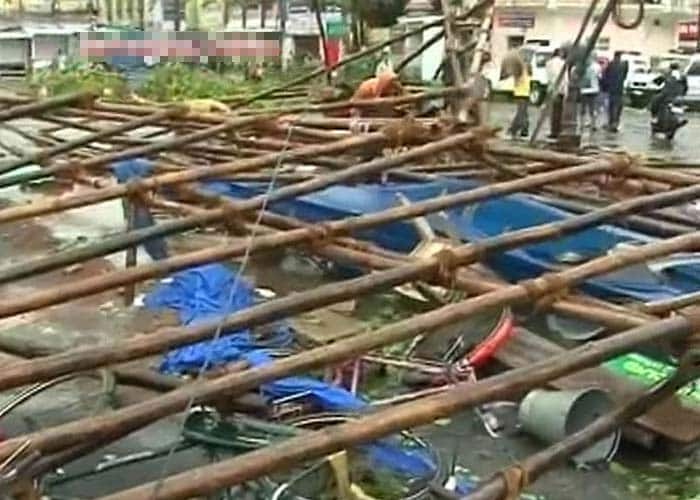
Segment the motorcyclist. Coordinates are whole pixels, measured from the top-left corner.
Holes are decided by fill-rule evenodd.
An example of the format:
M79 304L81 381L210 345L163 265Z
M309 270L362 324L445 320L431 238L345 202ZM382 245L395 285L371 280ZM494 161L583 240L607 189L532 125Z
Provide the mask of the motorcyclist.
M687 120L683 119L678 119L671 109L671 104L677 99L686 94L688 89L687 80L680 70L678 63L671 63L668 73L664 79L662 88L650 102L650 110L652 117L652 127L653 131L664 132L668 134L672 137L677 129L687 124Z

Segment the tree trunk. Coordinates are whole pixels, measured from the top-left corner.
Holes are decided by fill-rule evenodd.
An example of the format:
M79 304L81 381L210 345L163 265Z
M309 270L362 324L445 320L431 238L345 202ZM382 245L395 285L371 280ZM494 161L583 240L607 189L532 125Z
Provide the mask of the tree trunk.
M260 5L260 25L261 29L266 27L267 7L268 8L267 4L265 0L263 0Z
M230 0L224 0L223 11L223 25L225 29L228 25L230 20L230 14L231 4Z
M247 29L247 2L243 2L241 5L241 15L242 29Z

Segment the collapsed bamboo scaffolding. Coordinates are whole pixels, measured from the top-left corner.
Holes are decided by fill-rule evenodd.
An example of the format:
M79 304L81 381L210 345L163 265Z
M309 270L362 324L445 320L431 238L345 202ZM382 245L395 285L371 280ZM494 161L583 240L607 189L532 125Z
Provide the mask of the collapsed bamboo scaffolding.
M333 364L456 321L493 306L536 303L539 307L598 322L615 331L642 327L593 344L592 351L582 348L526 370L515 371L476 384L476 397L463 385L438 396L384 411L360 420L369 428L341 426L313 435L306 445L307 458L369 440L485 400L539 385L649 342L683 338L698 326L696 318L681 317L660 321L651 314L667 314L698 299L690 296L635 310L562 293L594 276L677 252L698 250L700 237L694 225L670 214L656 225L639 215L699 198L696 176L682 172L661 172L636 165L625 156L573 155L515 147L484 139L489 134L476 129L449 136L438 121L410 120L417 137L405 141L406 121L383 118L362 120L367 134L356 135L354 120L301 115L274 121L269 108L259 117L241 118L226 114L179 112L161 107L93 102L86 110L76 97L57 104L17 101L15 108L25 106L24 116L33 116L86 130L89 135L63 142L47 133L27 137L45 149L6 163L4 173L37 161L47 166L39 171L0 179L0 187L47 178L56 173L81 169L101 180L105 164L127 158L154 157L173 163L156 165L152 176L122 184L0 210L0 224L123 198L132 199L147 192L146 205L183 216L148 228L127 232L92 245L0 269L0 283L9 283L134 246L148 240L216 224L248 230L252 237L99 276L57 285L2 302L0 318L6 318L123 286L128 286L200 264L231 259L293 244L313 254L375 272L259 304L218 321L187 328L168 328L103 346L52 352L39 360L10 363L0 378L0 389L138 359L197 340L207 339L219 328L232 329L250 327L409 282L422 281L465 290L475 296L325 347L320 347L215 380L181 384L169 394L91 420L85 419L14 439L0 445L0 458L7 457L25 437L47 458L32 474L39 474L107 444L162 417L179 412L191 402L204 403L245 393L265 382ZM470 244L456 245L435 257L420 260L358 241L345 235L519 192L565 193L569 181L583 182L599 175L653 180L653 193L602 206L591 204L580 207L581 214L555 223L515 231ZM290 199L338 184L389 175L418 182L439 179L449 170L430 166L421 172L409 163L429 159L450 150L452 174L468 175L455 161L466 158L471 163L469 175L480 179L513 178L397 208L315 225L265 212L270 202ZM683 236L606 256L561 272L509 285L464 267L500 252L584 230L621 217L631 217L638 223ZM226 462L234 468L219 466L194 471L166 479L158 498L178 498L182 495L212 493L218 488L280 469L300 455L291 442ZM221 179L292 183L242 202L209 195L193 182ZM389 99L279 108L276 112L333 110L387 104L396 105L467 92L462 82L456 88ZM298 160L343 171L339 172L316 171L312 174L280 173L276 170ZM492 11L486 11L470 71L475 74ZM161 196L166 186L197 201L191 206ZM66 120L62 116L109 120L106 129ZM416 146L408 151L367 161L384 147ZM113 496L117 498L143 498L151 484ZM149 125L159 130L136 138L122 134ZM452 31L454 17L449 15L435 22ZM463 17L492 5L485 0ZM359 152L365 159L358 165L352 154ZM221 162L247 154L253 158ZM260 97L274 88L236 103ZM182 136L166 138L174 129ZM109 150L95 156L96 147Z
M453 265L465 265L477 260L487 253L503 250L596 226L600 223L641 207L651 209L659 203L672 203L697 196L696 188L687 188L677 191L618 203L598 211L536 228L517 231L455 248L451 257ZM277 318L298 311L295 307L316 307L347 299L353 294L366 293L377 288L397 285L395 272L387 272L368 276L354 281L358 285L338 288L333 285L278 300L283 305L281 310L275 310L275 301L256 307L276 311L263 318ZM494 196L497 191L487 186L480 191L466 192L384 212L327 224L325 237L331 236L335 232L363 229L407 217L413 217L448 207L457 200L461 203L487 196ZM213 331L217 325L210 325L198 330L194 335L187 331L176 332L170 328L161 338L151 334L144 340L150 344L150 355L159 352L166 348L202 339ZM102 349L92 350L90 355L83 354L82 359L63 357L62 364L64 370L79 365L87 370L88 356L94 360L118 353L119 361L126 361L131 349L125 345L113 346ZM300 243L293 240L294 231L287 231L278 235L260 236L247 251L256 251L274 248L281 244ZM18 372L8 368L0 379L0 388L6 389L11 387L6 385L15 373L25 373L23 376L35 377L38 370L44 370L44 377L54 376L61 372L46 372L52 365L52 361L47 358L41 366L18 367ZM166 262L149 265L146 276L153 277L175 269L191 266L204 261L183 259L181 255ZM435 272L441 264L439 258L405 267L404 282ZM115 282L101 276L100 280L86 280L89 288L82 293L89 294L98 287L116 286ZM70 296L76 291L65 288L48 293L49 304ZM318 228L301 228L295 231L302 240L318 237ZM242 254L246 247L240 243L233 251L229 248L216 260ZM227 328L236 329L252 325L247 323L239 323L235 321L224 323ZM117 278L140 273L137 268L119 273ZM138 356L145 356L145 346L136 340ZM211 260L211 251L194 252L196 260L205 255ZM568 170L569 175L580 175L581 171ZM134 281L116 281L120 286ZM24 380L20 378L11 383L19 385ZM26 375L25 368L33 370L30 375ZM255 314L255 307L246 312ZM512 181L520 184L525 180ZM36 298L30 298L35 305ZM597 170L601 165L593 165ZM10 314L18 312L10 309Z
M70 168L76 170L83 169L87 170L117 161L140 157L145 157L172 148L181 147L231 130L239 127L248 126L266 119L266 117L237 118L233 118L224 123L186 135L178 136L144 145L104 154L80 162L52 165L33 172L28 172L0 178L0 188L48 178L54 174Z
M486 308L538 300L596 276L672 253L696 250L700 248L700 232L617 252L613 255L605 256L567 270L536 278L454 304L450 304L376 330L338 341L330 345L311 349L237 374L227 375L213 381L197 382L134 407L128 407L103 416L77 421L0 443L0 459L6 459L18 445L26 439L30 439L33 446L44 453L53 453L91 439L114 440L159 419L182 410L191 402L203 403L224 393L234 397L267 382L349 359L368 351L409 339L421 333L430 335L436 328L468 317ZM660 325L671 326L670 332L662 328L668 339L687 334L697 325L680 316ZM620 336L605 340L614 343ZM230 328L230 322L225 327Z
M98 279L90 279L78 284L74 283L34 294L0 305L0 318L55 304L144 280L198 264L240 256L244 251L255 252L283 245L297 244L317 239L319 235L318 228L311 227L278 235L258 237L250 246L246 241L233 246L206 250L186 255L181 255L146 266L118 272L108 277L102 276ZM439 198L413 204L409 207L399 207L381 212L327 223L324 227L324 237L360 231L402 220L424 215L457 206L474 203L516 192L524 188L606 172L619 171L624 161L611 159L565 170L540 174L523 179L485 186L468 191L443 196ZM645 197L636 206L653 206L653 200ZM679 197L665 196L667 200L683 199L688 194L676 193Z
M234 161L208 167L169 173L133 181L126 185L118 185L94 191L37 202L23 206L11 207L0 210L0 223L9 222L84 206L126 196L131 192L144 192L183 183L216 178L271 166L281 162L343 152L363 147L371 147L387 143L389 139L382 131L338 141L334 143L308 146L294 150L272 153L254 158Z
M5 174L19 168L27 165L44 161L60 154L68 152L81 146L117 135L155 123L159 122L164 119L174 117L184 112L184 108L175 107L174 109L169 109L159 112L99 131L74 140L64 142L40 151L23 156L6 164L0 165L0 174Z
M184 499L201 494L205 494L286 468L304 461L319 457L385 436L402 429L418 426L483 403L512 396L540 386L550 380L600 363L632 348L664 338L682 339L690 334L697 325L697 318L680 316L649 324L627 332L574 349L560 356L526 368L513 370L473 383L461 383L441 394L376 412L357 420L316 431L228 460L182 473L162 480L103 497L104 500Z
M469 141L475 138L475 133L470 131L426 144L392 157L381 158L357 165L344 171L321 176L304 182L283 187L268 194L263 194L224 209L208 210L198 215L191 216L141 229L137 229L111 238L106 238L98 243L27 262L0 270L0 284L68 266L92 258L110 254L156 238L183 232L205 225L223 221L234 214L257 209L268 203L298 196L322 189L336 183L382 172L412 160L423 158Z

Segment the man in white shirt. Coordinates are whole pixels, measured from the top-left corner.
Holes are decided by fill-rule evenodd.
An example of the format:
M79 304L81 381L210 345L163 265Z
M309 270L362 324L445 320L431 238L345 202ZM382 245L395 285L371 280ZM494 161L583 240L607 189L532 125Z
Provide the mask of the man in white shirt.
M546 66L546 70L549 86L548 92L555 92L550 118L550 138L554 139L558 137L561 131L561 128L564 98L568 84L567 74L565 73L559 86L555 87L556 80L567 62L566 61L563 49L559 48L554 51L552 58L548 62Z
M392 55L390 47L387 47L383 49L380 61L378 63L375 72L375 76L378 76L383 73L393 71Z

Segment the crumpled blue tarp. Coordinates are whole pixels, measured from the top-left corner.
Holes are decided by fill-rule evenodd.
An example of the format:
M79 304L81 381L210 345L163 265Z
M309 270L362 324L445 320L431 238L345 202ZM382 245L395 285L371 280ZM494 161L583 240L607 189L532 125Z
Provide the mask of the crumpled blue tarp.
M143 159L132 159L112 163L110 167L119 183L124 184L132 180L146 176L151 172L152 168L151 162ZM167 258L168 254L165 242L162 238L155 238L147 240L143 243L143 247L151 258L155 260L159 260ZM134 229L140 229L154 225L154 219L147 207L137 203L134 218Z
M246 280L236 276L226 267L220 264L209 264L178 272L147 295L144 300L145 307L154 310L166 308L177 311L181 325L190 325L218 319L251 306L254 302L254 291ZM199 342L170 351L161 362L160 371L167 373L180 373L197 371L203 367L208 368L244 359L252 366L259 366L273 361L268 353L257 345L249 329L221 332L218 339ZM307 377L290 377L262 385L262 392L272 400L306 392L321 407L328 411L360 409L365 404L346 390ZM287 324L277 324L271 340L268 337L265 347L284 347L291 342L291 333Z
M254 302L254 292L251 286L244 278L234 275L230 269L220 264L208 264L176 273L148 294L144 301L145 306L155 310L165 308L176 310L182 325L191 325L224 317L251 306ZM233 332L223 331L218 339L199 342L169 351L161 362L160 371L167 373L191 372L243 359L254 367L270 363L272 359L264 347L276 347L288 345L291 340L290 328L283 323L276 325L272 341L266 339L266 346L258 345L248 329ZM310 377L297 376L280 379L262 385L261 392L272 400L303 393L324 411L357 411L367 407L366 403L348 391ZM408 475L425 477L437 468L421 449L406 450L388 440L381 440L363 447L372 463Z
M188 269L173 275L169 279L147 295L143 303L150 309L171 309L178 312L180 323L184 325L188 325L221 317L251 306L253 302L253 291L249 283L243 278L237 279L229 269L221 264L209 264Z
M236 277L228 268L220 264L209 264L178 272L147 295L144 300L144 304L148 309L156 310L165 308L177 311L180 323L184 325L191 325L208 321L213 321L251 306L253 302L253 289L245 279ZM167 373L178 373L198 371L203 367L210 368L241 359L245 353L258 348L248 329L233 331L221 331L216 340L209 340L187 345L169 352L161 362L160 371ZM291 333L286 325L280 323L272 336L267 340L266 347L285 347L291 340Z

